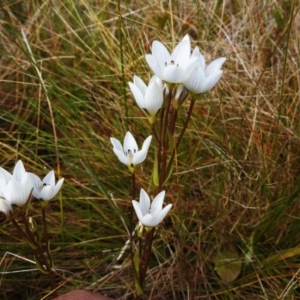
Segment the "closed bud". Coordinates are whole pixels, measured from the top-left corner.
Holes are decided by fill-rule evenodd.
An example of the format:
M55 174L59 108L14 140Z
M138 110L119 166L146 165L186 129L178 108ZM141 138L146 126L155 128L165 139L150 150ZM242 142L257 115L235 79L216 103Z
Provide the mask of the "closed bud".
M37 225L35 221L32 217L29 217L28 222L29 226L29 230L34 233L37 231Z

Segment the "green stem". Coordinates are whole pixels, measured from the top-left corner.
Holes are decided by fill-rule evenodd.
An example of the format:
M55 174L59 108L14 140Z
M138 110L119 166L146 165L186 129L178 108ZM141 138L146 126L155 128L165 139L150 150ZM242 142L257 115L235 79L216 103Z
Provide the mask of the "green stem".
M133 234L132 236L133 230L133 211L134 209L132 205L131 204L130 219L129 237L130 243L130 254L131 262L134 274L135 280L137 282L139 282L139 276L136 269L134 259L133 239ZM135 173L132 173L132 199L135 199L136 190ZM140 298L137 295L135 299L137 300Z

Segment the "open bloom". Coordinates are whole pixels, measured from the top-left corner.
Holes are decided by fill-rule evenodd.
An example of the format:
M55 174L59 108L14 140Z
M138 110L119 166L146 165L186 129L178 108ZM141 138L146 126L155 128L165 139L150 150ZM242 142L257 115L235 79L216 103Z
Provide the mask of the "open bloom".
M62 185L64 181L64 178L61 178L56 184L55 181L55 175L53 170L51 170L42 180L36 175L32 173L30 173L30 174L34 188L32 193L35 198L45 200L43 201L48 201L54 198L57 194L61 188Z
M186 89L193 93L197 94L204 93L208 91L214 87L221 77L223 72L221 68L226 59L225 57L218 58L212 62L206 67L204 58L200 52L198 47L196 47L193 52L191 58L196 58L196 61L193 67L189 69L186 73L184 78L183 83Z
M136 213L139 220L144 226L149 227L154 227L158 225L164 218L172 207L172 204L168 204L166 207L162 208L164 200L165 195L165 191L160 192L154 199L150 206L150 199L147 193L141 188L139 202L132 200L132 203Z
M144 111L147 116L150 123L152 124L155 120L155 116L158 111L163 105L163 89L161 80L157 76L153 76L149 83L148 88L142 79L141 80L138 76L134 76L133 83L129 81L129 86L134 97L139 107Z
M134 173L134 168L137 164L142 163L145 159L147 155L148 151L152 138L152 136L149 136L144 142L140 151L138 148L138 146L134 138L130 132L128 131L125 136L123 147L121 144L118 140L112 137L110 139L113 146L113 150L114 152L122 163L128 166L129 170Z
M15 166L12 175L4 169L0 167L0 197L3 197L10 205L15 204L19 206L23 206L28 200L32 190L33 186L29 173L26 172L23 164L20 159Z
M175 48L171 54L170 54L166 48L162 43L158 41L154 41L152 44L152 54L146 54L146 60L149 66L155 74L162 80L166 82L173 83L181 83L186 73L193 65L196 60L197 59L193 57L191 60L191 50L190 39L187 34L182 40Z

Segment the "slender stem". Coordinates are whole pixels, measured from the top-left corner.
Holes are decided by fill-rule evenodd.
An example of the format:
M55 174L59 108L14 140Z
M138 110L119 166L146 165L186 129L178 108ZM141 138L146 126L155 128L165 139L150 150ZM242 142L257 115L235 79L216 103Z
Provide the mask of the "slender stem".
M10 219L10 220L19 232L21 235L21 236L25 238L25 240L26 240L30 241L30 237L27 236L27 235L19 225L16 220L15 220L13 216Z
M168 132L170 125L170 120L172 113L173 106L172 105L172 93L170 92L167 99L167 104L163 122L162 124L163 128L161 129L162 131L162 135L161 140L162 146L160 150L162 152L161 155L160 176L159 185L160 183L160 188L162 187L166 173L167 157L169 146L169 139Z
M50 239L48 234L46 218L46 207L42 206L42 217L43 229L43 233L45 241L46 247L46 251L48 258L51 269L52 268L53 262L52 257L50 251L49 243Z
M157 156L158 160L158 165L159 167L161 166L161 162L162 156L161 158L163 143L163 136L164 118L165 110L164 106L161 110L160 120L159 129L159 141L160 141L157 146L158 146Z
M53 291L54 289L54 294L56 297L56 285L54 279L54 275L53 271L49 262L45 256L41 247L35 238L34 233L30 230L28 221L24 211L22 209L21 212L21 216L25 227L26 233L26 234L29 238L29 241L33 244L35 248L34 249L31 247L34 256L38 261L42 269L43 268L47 272L50 282Z
M143 285L148 267L149 263L152 246L153 238L155 231L155 227L153 227L150 231L146 233L145 243L145 247L143 255L141 262L139 273L140 285L143 286Z
M139 276L136 269L134 259L133 239L133 207L131 204L130 219L129 237L130 245L130 254L131 262L134 274L135 279L138 283L139 281ZM135 199L136 187L135 177L135 173L132 173L132 199ZM140 297L136 295L136 298L134 299L138 300L139 298Z
M175 127L177 116L177 112L178 112L177 110L173 108L172 111L170 122L170 126L169 127L170 132L174 137Z
M160 144L160 140L156 132L154 124L151 125L151 130L152 134L154 137L158 145Z
M191 103L189 109L188 114L185 121L184 125L176 143L176 144L172 152L171 157L168 163L166 174L168 174L169 173L173 163L174 158L180 143L183 136L186 130L191 117L192 112L195 102L194 98L193 100L192 98Z

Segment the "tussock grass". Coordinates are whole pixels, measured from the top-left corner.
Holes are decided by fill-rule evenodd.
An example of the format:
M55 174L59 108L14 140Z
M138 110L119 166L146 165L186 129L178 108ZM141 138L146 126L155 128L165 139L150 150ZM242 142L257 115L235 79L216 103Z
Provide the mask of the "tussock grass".
M296 299L300 297L298 285L300 236L299 205L300 180L299 27L299 1L181 1L148 3L139 0L126 2L74 0L30 1L21 2L4 0L1 4L0 38L1 66L0 162L2 167L10 170L18 159L22 159L28 170L43 175L52 168L65 179L62 195L48 207L49 231L52 235L52 248L61 292L76 288L88 288L121 299L130 299L133 294L133 276L127 251L119 262L115 261L126 241L131 189L130 176L111 151L109 137L123 138L126 130L130 129L140 144L150 131L127 86L135 73L147 81L151 76L144 57L154 39L160 40L170 48L188 32L195 45L199 45L208 62L220 56L227 56L223 77L216 88L196 103L188 129L180 147L171 183L167 188L167 203L173 203L172 212L157 232L147 282L146 293L150 299ZM1 293L1 299L40 299L49 292L48 280L37 271L22 272L36 267L32 264L5 252L10 252L31 259L28 249L21 242L13 227L1 215ZM247 252L252 260L247 265L244 261L240 276L227 286L215 272L213 260L217 252L234 251L244 260ZM137 173L138 186L149 189L153 152ZM39 225L40 216L35 203L30 203L32 216ZM184 120L189 102L183 105L179 119ZM31 49L30 53L21 34L23 29Z

